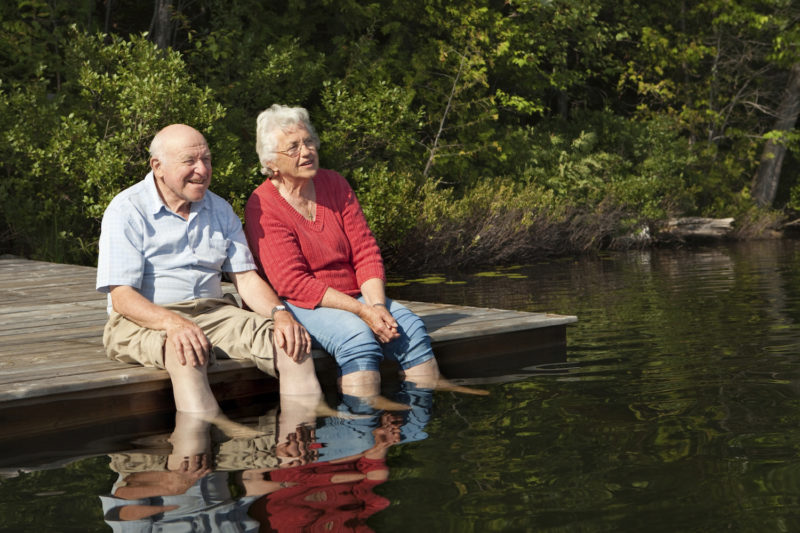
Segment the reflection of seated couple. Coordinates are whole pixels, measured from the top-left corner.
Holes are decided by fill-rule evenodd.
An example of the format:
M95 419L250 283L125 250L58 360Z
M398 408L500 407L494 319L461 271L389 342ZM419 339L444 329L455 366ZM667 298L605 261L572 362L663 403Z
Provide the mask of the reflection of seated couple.
M250 498L299 481L272 478L278 463L259 465L257 460L278 457L292 449L289 442L275 454L246 426L232 422L223 415L208 383L207 370L217 357L246 359L279 380L281 415L292 428L314 427L315 417L333 412L325 403L310 353L313 346L329 352L339 365L341 392L363 411L371 409L406 409L407 404L381 397L379 365L384 358L397 361L406 388L466 390L442 380L423 322L405 307L384 297L385 276L381 255L352 189L338 173L319 168L317 152L320 143L304 109L274 106L260 115L257 122L257 149L263 173L268 177L246 204L246 232L229 204L208 190L212 173L210 150L202 134L187 125L175 124L162 129L150 144L150 172L143 180L115 196L103 216L96 288L109 294L109 318L103 335L109 358L167 370L178 414L172 449L159 472L145 467L141 472L126 470L113 494L129 505L110 504L120 521L186 511L194 504L205 510L211 502L226 501L203 515L206 519L240 511L240 500L218 499L215 494L226 494L229 478L220 468L244 441L255 447L246 455L254 463L239 479L239 489ZM295 479L347 479L354 483L374 483L385 477L385 447L394 442L392 415L369 431L376 446L324 462L326 466L300 466ZM209 461L209 423L231 439L221 444L214 473ZM329 417L330 423L316 428L317 433L351 428L358 420ZM222 272L230 277L248 310L240 308L233 297L222 292ZM307 501L335 496L322 490ZM294 430L297 446L307 442ZM308 462L302 453L296 461Z
M249 359L262 371L279 378L279 394L315 413L327 412L310 354L312 346L331 353L339 366L342 393L366 399L374 407L400 408L380 396L379 364L384 358L397 361L405 380L426 388L458 388L441 379L424 324L414 313L384 296L385 275L380 252L350 185L337 173L319 168L317 153L319 141L304 109L274 106L258 116L257 151L266 181L254 191L246 207L247 235L228 202L208 190L212 173L210 150L202 134L187 125L175 124L162 129L150 144L150 172L143 180L115 196L103 216L96 288L109 294L109 318L103 335L109 358L166 369L171 379L176 409L209 420L223 430L236 431L221 412L207 380L207 369L217 357ZM222 273L229 275L248 310L238 307L234 298L222 292Z
M347 396L341 408L350 413L370 411L357 417L332 416L323 418L319 426L303 418L301 410L281 408L279 417L276 408L253 424L243 424L238 428L243 435L214 442L210 436L221 433L209 430L209 421L183 412L177 412L175 430L167 440L163 437L149 439L149 448L111 455L111 467L119 476L109 496L101 496L105 521L116 531L233 531L360 530L368 531L365 522L368 517L389 505L388 500L374 493L373 488L387 480L389 474L385 459L389 447L402 441L425 438L424 427L430 416L431 391L411 388L397 399L412 406L410 410L392 412L367 409L361 400Z

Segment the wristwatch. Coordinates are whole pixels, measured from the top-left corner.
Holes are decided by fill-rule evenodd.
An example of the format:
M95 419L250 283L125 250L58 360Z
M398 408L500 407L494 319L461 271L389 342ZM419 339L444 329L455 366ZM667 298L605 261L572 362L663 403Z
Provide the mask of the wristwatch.
M274 316L276 312L283 311L287 311L287 309L285 305L276 305L271 311L270 317L274 320Z

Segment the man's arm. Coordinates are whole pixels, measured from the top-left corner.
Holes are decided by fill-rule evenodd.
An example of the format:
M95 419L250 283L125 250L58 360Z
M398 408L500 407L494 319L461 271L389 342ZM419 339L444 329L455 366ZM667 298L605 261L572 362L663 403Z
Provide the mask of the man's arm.
M171 342L175 350L181 365L191 364L193 366L204 365L207 360L211 345L201 328L191 321L163 307L153 303L143 296L135 288L125 285L120 285L109 288L114 311L124 316L138 325L149 329L167 331L167 342Z
M272 315L272 310L282 303L272 288L259 276L255 270L230 273L232 281L242 299L248 307L260 315L274 318L274 337L277 346L284 351L296 362L302 362L311 350L311 339L305 328L295 320L293 315L287 311L279 311Z

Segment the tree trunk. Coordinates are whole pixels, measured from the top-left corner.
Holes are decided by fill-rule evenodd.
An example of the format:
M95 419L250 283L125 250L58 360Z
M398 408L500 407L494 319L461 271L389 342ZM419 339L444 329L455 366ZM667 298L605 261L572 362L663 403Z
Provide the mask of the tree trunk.
M427 179L428 174L434 162L437 152L439 141L444 130L444 126L449 112L452 106L453 100L455 96L460 78L463 70L466 59L467 49L465 48L464 52L461 56L461 58L458 71L454 79L450 94L448 98L446 106L440 121L439 128L436 134L431 147L429 157L423 172L423 177Z
M753 183L752 190L752 195L757 204L762 207L771 206L774 201L779 182L782 165L786 150L785 143L769 139L765 145ZM795 63L791 69L788 83L783 95L776 114L776 121L772 131L791 131L795 127L800 111L800 63Z
M171 44L171 14L173 9L171 0L155 0L154 11L150 26L150 39L160 48L168 48Z
M110 33L111 23L112 8L113 0L106 0L105 7L104 30L103 29L104 34L108 35Z

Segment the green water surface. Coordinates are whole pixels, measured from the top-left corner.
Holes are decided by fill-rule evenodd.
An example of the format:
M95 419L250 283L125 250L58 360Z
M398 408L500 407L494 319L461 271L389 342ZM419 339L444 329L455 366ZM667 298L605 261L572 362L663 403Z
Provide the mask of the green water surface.
M481 386L492 393L486 398L436 391L426 439L391 446L387 456L390 479L374 489L391 503L365 520L373 531L464 532L502 531L543 532L647 531L651 532L800 531L800 242L769 241L739 245L686 250L635 251L472 273L435 273L412 280L394 280L387 291L395 298L577 315L580 321L569 328L566 360L543 365L532 364ZM0 479L0 531L111 531L103 519L99 496L107 494L117 476L108 469L108 458L102 455L74 461L63 468L43 468Z

